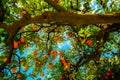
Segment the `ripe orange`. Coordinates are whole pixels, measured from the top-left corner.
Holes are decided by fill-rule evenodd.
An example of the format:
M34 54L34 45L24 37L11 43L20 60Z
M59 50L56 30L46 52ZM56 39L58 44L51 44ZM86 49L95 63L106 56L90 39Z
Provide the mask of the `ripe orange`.
M22 12L20 12L20 16L23 16L25 14L22 10Z
M31 47L26 45L25 48L27 49Z
M39 38L35 38L35 42L38 42L39 40Z
M59 37L55 36L57 37L54 37L54 41L57 41L55 42L59 41Z
M42 72L39 74L42 76L44 76L44 73Z
M59 29L55 29L55 32L59 32Z
M66 64L66 62L64 58L60 58L60 62L64 65Z
M18 46L18 42L14 41L14 48L17 48Z
M55 51L51 51L51 55L55 57L57 54L57 52Z
M72 35L76 34L74 33L76 32L72 32Z
M37 27L33 27L33 31L37 31L38 30Z
M62 62L66 60L64 58L60 58L61 63Z
M26 42L25 41L24 38L21 38L20 41L22 43Z
M21 78L21 74L17 74L16 78L17 76L17 78Z
M87 40L86 43L88 46L92 46L93 45L93 41L91 40Z
M7 57L5 57L4 60L5 63L7 61Z
M64 69L67 70L65 69L70 69L70 63L66 63L65 65L64 63Z
M17 68L15 67L13 68L12 68L11 72L14 73L16 72Z
M66 34L67 37L70 38L70 34Z
M24 71L27 71L28 69L28 67L24 67Z

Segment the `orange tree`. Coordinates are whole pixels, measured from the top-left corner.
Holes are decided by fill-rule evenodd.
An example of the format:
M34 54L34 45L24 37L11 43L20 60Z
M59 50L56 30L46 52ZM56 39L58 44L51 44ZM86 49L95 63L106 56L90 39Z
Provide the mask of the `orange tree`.
M0 0L0 78L4 80L9 79L13 80L16 79L24 80L30 77L34 80L41 80L41 78L47 80L67 80L72 79L81 80L107 80L116 79L116 80L120 79L119 74L120 76L120 61L119 63L120 57L120 37L119 39L120 33L119 34L120 26L120 1L118 0L60 0ZM61 44L68 44L67 48L61 48Z

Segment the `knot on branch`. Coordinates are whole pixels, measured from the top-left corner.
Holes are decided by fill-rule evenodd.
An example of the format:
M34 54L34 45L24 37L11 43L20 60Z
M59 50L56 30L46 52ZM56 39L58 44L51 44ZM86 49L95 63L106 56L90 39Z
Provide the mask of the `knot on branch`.
M42 14L42 19L45 19L46 20L49 14L49 11L47 11Z
M23 19L24 18L29 20L31 17L32 16L28 13L27 13L23 15Z

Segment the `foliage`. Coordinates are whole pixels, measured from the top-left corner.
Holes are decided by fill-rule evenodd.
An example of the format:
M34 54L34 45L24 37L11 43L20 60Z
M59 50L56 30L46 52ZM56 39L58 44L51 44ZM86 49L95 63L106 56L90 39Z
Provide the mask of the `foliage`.
M14 53L12 56L11 63L8 64L3 71L3 73L0 73L0 78L4 80L9 79L13 80L16 79L22 79L24 80L30 77L34 80L39 80L43 79L48 80L58 80L58 79L62 80L66 79L87 80L105 80L112 79L117 78L115 79L120 79L120 77L115 75L120 75L119 73L120 65L119 67L120 61L120 40L119 35L120 37L120 33L119 31L113 32L110 33L110 36L106 43L100 43L105 45L102 49L102 52L101 57L99 61L93 60L91 60L85 64L79 67L77 71L76 67L77 62L85 55L90 55L94 53L97 47L98 43L97 38L91 37L93 35L99 32L101 28L96 25L91 24L89 25L85 25L75 26L74 28L69 25L64 26L62 25L40 24L36 24L32 23L30 24L22 27L15 36L14 39ZM53 7L49 5L43 0L2 0L2 3L5 14L3 23L7 24L11 24L15 21L22 18L25 13L30 13L32 18L38 15L41 15L43 12L48 11L56 12L56 11ZM79 1L78 6L76 0L59 0L61 1L56 4L58 4L62 6L66 9L75 13L80 14L87 14L91 13L98 14L102 14L118 12L120 9L120 4L119 0L77 0ZM0 47L3 49L0 49L0 64L1 64L7 61L8 57L7 49L8 45L5 40L7 39L8 35L9 34L4 31L4 29L0 28ZM62 48L61 44L68 44L67 48ZM107 74L111 69L112 73L110 76L106 76ZM85 62L88 58L84 58L81 62ZM72 5L74 7L71 9ZM97 53L93 55L96 56ZM70 4L72 3L73 5Z

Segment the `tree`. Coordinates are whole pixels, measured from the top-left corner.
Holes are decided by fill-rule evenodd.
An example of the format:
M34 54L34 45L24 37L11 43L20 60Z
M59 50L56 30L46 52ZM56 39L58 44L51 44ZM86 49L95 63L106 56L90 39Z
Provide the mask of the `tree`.
M84 80L100 80L104 79L108 80L113 79L120 79L119 74L120 68L119 63L120 57L120 45L119 47L120 38L117 36L120 36L119 29L120 31L120 15L119 10L120 12L119 0L114 1L114 0L109 1L109 0L104 1L100 0L96 1L92 0L73 0L75 1L69 0L8 0L0 0L0 42L1 40L0 47L1 47L0 52L0 75L1 79L21 79L25 80L28 76L34 79L40 80L40 76L47 80L51 79L56 80L60 79L62 80L66 79L67 80L71 79ZM59 48L60 44L67 44L64 42L70 42L68 48ZM109 57L106 57L106 53L110 55ZM31 73L26 72L31 69Z

